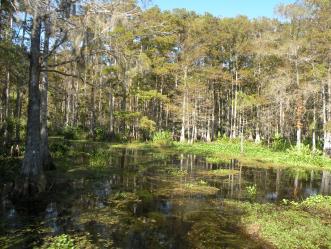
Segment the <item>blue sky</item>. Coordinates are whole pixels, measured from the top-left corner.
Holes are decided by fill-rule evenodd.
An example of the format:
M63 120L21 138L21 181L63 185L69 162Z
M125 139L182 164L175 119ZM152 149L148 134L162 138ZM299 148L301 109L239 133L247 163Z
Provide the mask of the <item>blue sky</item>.
M274 14L274 7L280 3L292 3L296 0L152 0L152 5L157 5L163 10L170 10L176 8L184 8L195 11L199 13L203 13L208 12L216 16L227 17L234 17L238 15L245 15L251 18L259 17L263 16L272 17L276 17Z

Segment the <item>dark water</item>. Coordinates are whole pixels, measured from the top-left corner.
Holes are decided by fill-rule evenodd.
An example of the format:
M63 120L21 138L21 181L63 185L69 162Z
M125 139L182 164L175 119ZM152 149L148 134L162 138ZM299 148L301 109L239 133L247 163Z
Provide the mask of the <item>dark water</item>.
M261 202L279 202L283 199L299 200L315 194L331 195L331 173L326 171L301 171L278 169L266 169L246 167L235 161L219 164L209 164L204 158L193 155L175 155L169 152L153 152L145 150L115 149L99 149L84 144L75 150L66 160L59 160L70 170L64 174L58 173L50 176L54 185L43 201L25 206L15 205L4 195L6 186L2 185L2 195L0 211L0 248L31 248L40 246L46 237L65 233L82 242L79 248L131 248L135 249L146 248L262 248L260 244L244 236L237 225L241 215L240 210L231 209L222 204L222 200L229 199ZM203 172L223 168L237 171L225 176L206 176ZM248 186L256 186L256 195L249 194L247 190Z

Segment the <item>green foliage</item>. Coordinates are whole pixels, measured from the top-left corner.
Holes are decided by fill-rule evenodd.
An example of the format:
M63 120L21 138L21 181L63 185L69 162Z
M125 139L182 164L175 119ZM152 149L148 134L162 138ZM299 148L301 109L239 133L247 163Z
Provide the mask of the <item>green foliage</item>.
M240 110L244 110L252 107L258 104L258 100L255 95L248 95L241 91L237 93L238 101L238 107Z
M133 122L137 119L141 117L142 114L139 112L120 111L116 112L114 112L114 117L120 120L121 120L132 123Z
M101 141L105 142L106 141L110 142L117 141L121 141L119 140L115 140L118 139L114 135L109 133L108 130L102 127L97 127L97 129L96 127L94 131L95 133L95 140L97 141Z
M74 140L78 138L76 131L73 127L66 127L63 131L63 135L65 139L72 140Z
M153 90L143 91L141 90L136 93L136 94L142 102L143 101L158 100L165 103L169 102L169 101L168 97L160 93L155 90Z
M202 180L200 180L200 182L199 180L197 184L201 186L207 186L208 184L206 181Z
M21 160L17 158L4 158L0 156L0 182L4 183L7 182L14 181L17 176L19 173L21 166Z
M86 137L85 133L78 127L74 127L68 126L63 129L63 133L64 139L71 140L78 140L85 139Z
M250 199L255 199L257 193L257 189L256 185L251 185L253 186L248 186L246 187L246 191Z
M69 237L71 236L64 234L59 236L58 236L54 238L52 242L48 247L48 249L75 249L76 247L74 245L74 240Z
M306 212L303 204L297 203L288 207L280 207L275 204L263 204L226 201L226 203L231 205L234 208L239 208L244 211L241 220L241 224L246 232L251 236L267 242L269 244L275 248L284 249L293 249L298 248L308 249L331 248L331 228L321 214L321 212Z
M149 139L152 133L155 132L156 128L156 123L152 120L145 116L144 116L140 119L139 124L139 126L142 132L145 139Z
M263 167L277 166L282 168L282 166L300 168L331 168L331 160L328 158L322 155L312 153L307 145L301 152L296 149L289 149L285 151L277 151L268 148L262 145L258 145L254 143L245 142L245 156L240 156L240 142L236 141L226 140L221 139L219 142L207 143L196 143L192 144L178 143L174 143L176 150L178 150L187 153L191 153L207 157L214 158L229 159L237 159L243 163L253 166L261 165Z
M295 147L292 147L286 150L290 155L301 156L311 156L313 158L317 156L322 155L322 152L317 150L317 151L314 152L311 150L309 145L301 144L301 147L299 149Z
M173 140L172 133L167 131L163 131L159 132L156 132L153 136L153 143L160 146L169 146L173 145Z
M115 197L114 195L114 199L119 200L124 200L129 198L132 194L133 193L125 192L116 192Z
M324 203L329 204L331 209L331 196L327 196L317 195L316 196L312 196L306 199L302 202L301 201L301 205L308 206L313 206Z
M53 157L58 158L59 158L65 155L69 152L70 149L68 145L62 141L53 141L55 142L51 142L49 146L50 151Z
M331 196L315 195L317 196L311 196L301 202L292 201L286 200L288 199L283 199L282 202L285 205L290 205L296 207L315 207L328 206L331 211Z
M290 144L287 139L281 136L280 134L276 133L273 138L272 141L272 146L273 150L278 151L284 151L289 148L290 148L291 145Z

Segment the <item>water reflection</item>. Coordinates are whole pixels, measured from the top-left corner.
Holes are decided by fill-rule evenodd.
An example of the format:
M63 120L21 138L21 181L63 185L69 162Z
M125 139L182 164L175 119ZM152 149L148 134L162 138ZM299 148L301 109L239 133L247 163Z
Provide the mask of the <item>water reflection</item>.
M16 228L20 226L20 222L18 214L13 204L10 200L6 199L5 198L2 202L2 219L4 222L6 226L4 227L7 229L11 229Z
M322 179L320 189L320 193L325 195L329 195L330 194L331 186L331 173L327 171L323 171L322 175Z
M45 213L45 227L48 228L49 228L51 234L54 235L60 234L63 230L61 226L58 223L58 218L59 214L56 203L52 202L47 206Z
M285 198L295 200L318 194L331 195L331 175L328 171L272 169L265 169L250 167L246 167L236 160L230 160L219 163L209 163L204 158L194 155L172 155L168 153L154 153L150 151L125 149L101 152L90 146L79 147L85 160L74 159L80 167L85 162L86 174L76 175L68 184L70 191L62 187L56 187L57 191L49 197L48 204L41 214L32 217L18 211L11 202L4 198L1 205L1 221L7 229L0 229L0 235L4 236L17 230L26 228L33 223L41 222L51 234L69 233L74 234L86 233L96 247L105 248L227 248L260 248L256 243L244 237L236 226L238 215L219 205L212 205L213 201L228 198L240 200L251 200L245 189L249 186L256 186L256 202L278 202ZM200 173L219 169L227 170L228 174L220 175L205 175ZM217 190L210 193L204 189L204 193L199 190L207 186ZM42 236L37 227L33 236ZM23 223L20 217L27 216ZM86 159L88 151L92 156ZM95 174L102 170L103 174ZM186 193L178 191L185 189Z

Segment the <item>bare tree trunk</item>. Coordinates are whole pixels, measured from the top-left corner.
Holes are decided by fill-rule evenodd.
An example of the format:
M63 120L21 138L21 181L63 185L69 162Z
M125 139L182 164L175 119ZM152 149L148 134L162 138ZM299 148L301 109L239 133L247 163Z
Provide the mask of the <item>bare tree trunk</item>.
M41 99L40 117L41 127L41 137L40 152L41 162L44 170L48 170L55 169L49 150L48 139L48 129L47 125L48 117L48 71L47 73L48 65L48 60L46 57L44 60L44 71L41 75L41 83L40 87ZM49 52L50 27L50 25L48 18L47 17L44 23L45 25L44 50L44 56L47 56Z
M114 133L114 118L113 114L114 108L114 101L113 99L112 88L109 92L109 133L112 134Z
M70 111L69 107L70 101L70 94L68 88L67 91L65 94L66 95L65 98L64 110L65 112L65 125L66 127L70 125L69 116Z
M241 126L240 139L241 137L240 141L241 139L240 146L240 151L242 155L244 152L244 125L245 119L244 121L243 117L239 118L241 119Z
M303 101L302 96L300 96L297 101L297 121L296 119L297 136L296 144L298 151L299 149L300 151L302 142L301 143L302 128L303 124L302 124L303 106Z
M95 86L96 85L92 84L91 105L90 108L90 133L92 137L93 140L97 139L96 138L95 129L96 125L96 121L95 104L95 94L96 96Z
M258 144L261 142L260 131L258 122L256 123L255 134L256 132L255 137L255 143ZM259 111L259 107L257 107L257 120L259 120L260 116Z
M283 135L283 130L284 129L283 125L284 127L283 122L283 103L284 102L280 101L279 116L279 123L280 133L282 137Z
M211 119L209 114L207 114L208 118L207 116L207 127L206 134L207 132L206 136L206 140L207 142L211 142L211 137L210 132L211 132L210 128L211 124L210 123Z
M238 91L238 73L236 68L235 77L235 93L234 106L233 127L233 132L234 132L232 137L235 138L236 138L237 134L237 107Z
M328 96L327 98L326 87L329 87L327 88L330 89L331 87L331 63L329 63L328 76L328 81L327 86L324 86L323 87L323 114L324 134L324 145L323 149L325 154L330 155L331 155L331 138L330 119L330 110L331 100L329 90L328 91ZM327 102L328 99L328 104Z
M182 109L183 107L182 112L182 122L181 131L180 142L185 142L185 105L186 107L185 100L186 102L185 91L183 94L183 105Z
M182 115L182 126L181 131L180 142L185 142L185 130L186 118L185 120L186 112L186 87L187 71L187 67L185 67L184 72L184 85L183 98Z
M331 138L330 133L327 128L327 120L328 122L327 113L327 109L326 105L327 101L326 88L325 90L326 86L324 85L323 84L322 90L323 108L323 122L324 142L323 149L325 154L329 154L329 153L331 150Z
M9 102L10 95L9 97L10 91L10 73L8 68L7 70L5 83L4 98L5 98L4 103L4 113L3 117L4 121L3 138L3 146L5 150L6 148L9 143L9 137L10 135L8 131L9 114L9 110L10 100Z
M10 145L10 135L8 129L9 116L10 104L10 84L11 78L10 71L10 67L8 66L6 74L5 87L4 95L5 99L4 104L4 116L3 114L4 122L4 138L3 143L4 141L4 147L6 147L9 143ZM8 30L11 30L13 25L13 14L11 13L9 13L8 22ZM6 32L6 39L9 41L13 40L12 39L11 32L9 31L10 32Z
M194 106L194 110L192 116L192 134L191 138L190 143L194 143L197 139L197 100L195 97Z
M299 92L299 96L298 100L297 101L297 118L296 122L297 134L296 145L298 150L300 150L302 141L301 143L302 128L303 124L302 124L303 106L303 99L301 93ZM296 75L296 79L298 90L300 91L299 86L300 88L300 78L299 71L298 60L296 60L295 63Z
M22 83L18 82L16 88L16 99L15 116L16 120L15 131L16 143L19 143L20 141L20 131L21 127L20 123L21 115L21 107L22 103L21 98L21 87ZM21 47L24 48L25 37L26 31L26 27L27 13L25 12L24 16L23 29L22 34Z
M316 130L315 132L316 128L316 111L315 102L314 100L313 116L313 126L312 130L313 128L312 133L312 149L314 153L316 150Z
M20 141L20 127L21 109L21 96L20 89L21 85L18 83L16 87L16 98L15 115L16 120L15 129L15 137L16 143L19 143Z
M128 89L128 85L126 77L125 78L123 84L123 94L121 104L121 110L122 112L126 112L127 110L127 99ZM126 133L126 122L124 118L122 118L120 126L120 130L123 135Z
M234 86L232 81L231 86L231 93L230 97L231 103L231 114L229 110L230 129L230 138L233 138L233 128L234 124L233 124L234 108L234 99L233 95L234 96L233 92Z
M40 92L39 88L40 70L40 39L41 21L36 9L35 10L31 35L30 65L29 86L28 112L27 131L26 148L21 172L23 179L23 184L18 184L18 191L25 195L29 195L36 194L45 190L45 181L40 154L41 135L40 130Z

